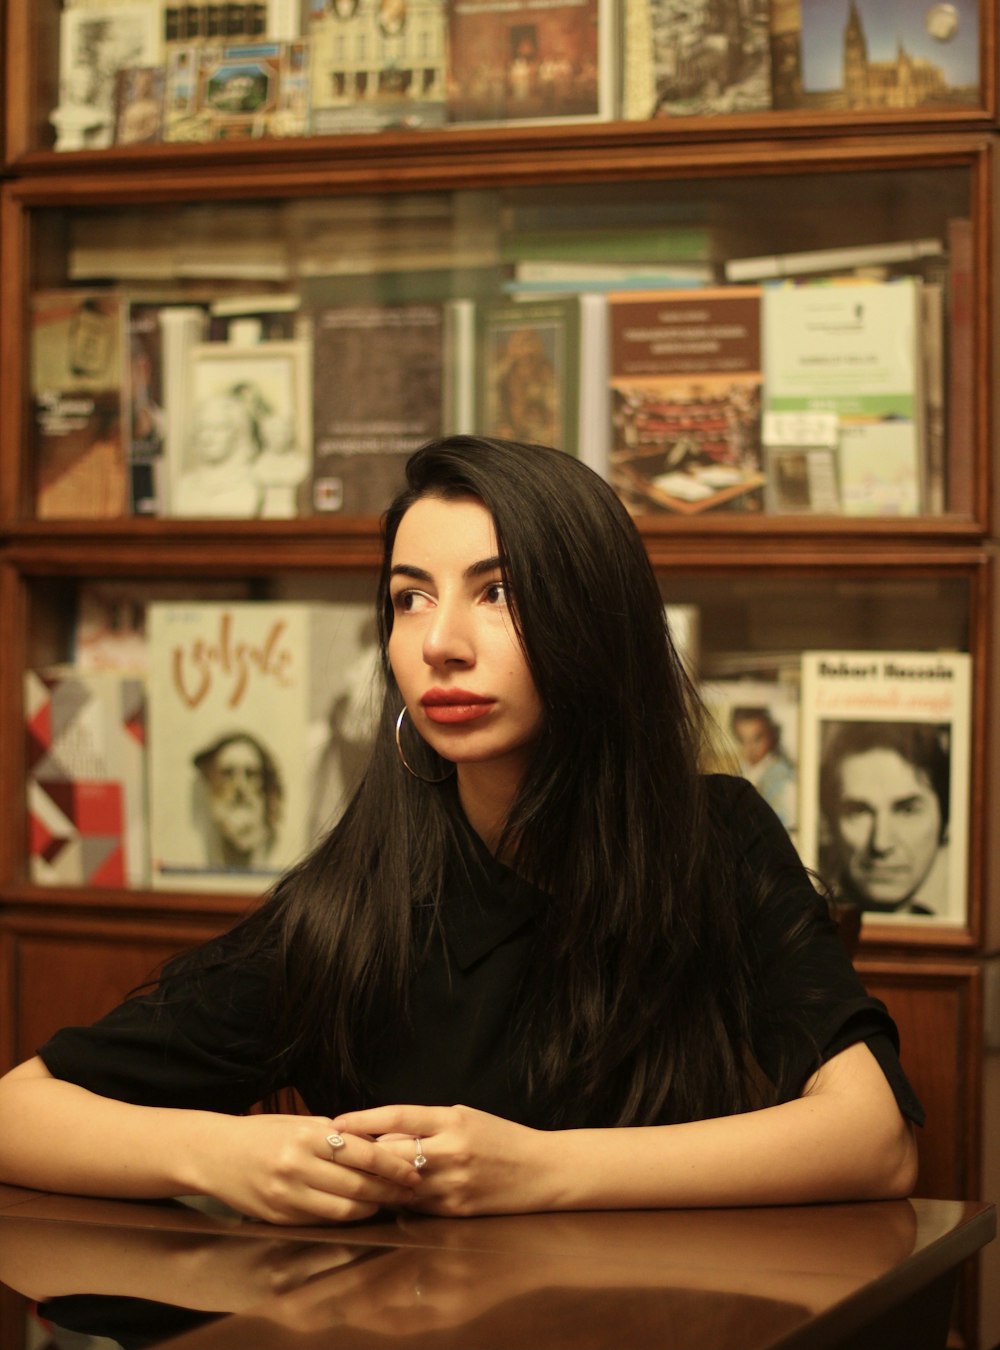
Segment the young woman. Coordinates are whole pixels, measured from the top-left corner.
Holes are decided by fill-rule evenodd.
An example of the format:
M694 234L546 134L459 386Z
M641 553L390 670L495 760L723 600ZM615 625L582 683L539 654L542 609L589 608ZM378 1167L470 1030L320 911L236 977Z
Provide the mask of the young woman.
M911 1126L922 1115L897 1061L895 1029L882 1004L867 997L780 824L748 783L699 773L698 703L668 638L659 588L634 525L608 486L567 454L538 447L459 436L426 446L409 461L407 489L387 512L378 608L386 690L373 757L343 819L232 933L168 965L157 989L131 999L93 1028L63 1030L0 1083L0 1181L78 1193L139 1197L209 1194L256 1218L291 1223L363 1219L384 1206L460 1215L555 1209L733 1205L905 1196L917 1166ZM284 1085L296 1087L312 1115L244 1114Z

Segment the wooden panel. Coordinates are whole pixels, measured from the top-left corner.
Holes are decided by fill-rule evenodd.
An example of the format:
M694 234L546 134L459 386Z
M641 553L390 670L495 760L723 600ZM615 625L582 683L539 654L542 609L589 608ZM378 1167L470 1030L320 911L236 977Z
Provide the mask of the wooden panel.
M856 964L870 992L885 1002L899 1026L904 1067L927 1112L927 1124L919 1134L920 1170L916 1194L935 1198L977 1198L979 1182L979 1055L981 1018L980 971L975 962L921 963L911 959L899 962L860 959Z
M57 919L25 924L7 919L2 922L14 930L3 935L8 957L10 987L7 1001L13 1012L13 1030L4 1040L10 1058L3 1067L30 1057L41 1043L62 1026L88 1024L106 1013L151 975L168 958L210 932L179 923L175 931L157 924L144 931L135 924L122 925L125 931L117 932L108 924L71 922Z

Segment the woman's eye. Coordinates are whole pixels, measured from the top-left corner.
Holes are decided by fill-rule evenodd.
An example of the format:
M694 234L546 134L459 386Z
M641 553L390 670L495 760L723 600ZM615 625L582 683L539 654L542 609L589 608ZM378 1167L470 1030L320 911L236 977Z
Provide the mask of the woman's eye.
M392 598L393 607L395 611L406 614L418 612L424 609L429 603L429 598L422 592L415 590L402 590L395 593Z
M486 602L491 605L502 605L506 604L506 589L504 583L498 581L490 584L484 590L483 597Z

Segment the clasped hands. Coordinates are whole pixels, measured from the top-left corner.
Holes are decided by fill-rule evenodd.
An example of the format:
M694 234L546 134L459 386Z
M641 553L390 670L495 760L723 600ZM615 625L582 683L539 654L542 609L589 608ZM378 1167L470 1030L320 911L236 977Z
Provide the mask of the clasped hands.
M349 1112L333 1118L260 1114L229 1121L240 1133L228 1135L221 1154L213 1149L214 1163L202 1189L252 1217L280 1224L340 1223L370 1218L381 1208L404 1209L445 1216L514 1213L551 1207L544 1192L550 1135L466 1106L395 1105ZM418 1138L427 1162L421 1169L415 1166ZM342 1136L343 1144L333 1148L327 1141L331 1131Z

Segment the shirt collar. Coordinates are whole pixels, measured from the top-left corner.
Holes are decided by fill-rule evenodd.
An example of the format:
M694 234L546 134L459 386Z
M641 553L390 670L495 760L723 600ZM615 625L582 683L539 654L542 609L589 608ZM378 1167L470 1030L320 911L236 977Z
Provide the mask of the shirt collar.
M463 832L461 853L449 871L442 900L441 918L446 943L458 968L464 972L537 917L541 893L492 856L479 838L470 828Z

